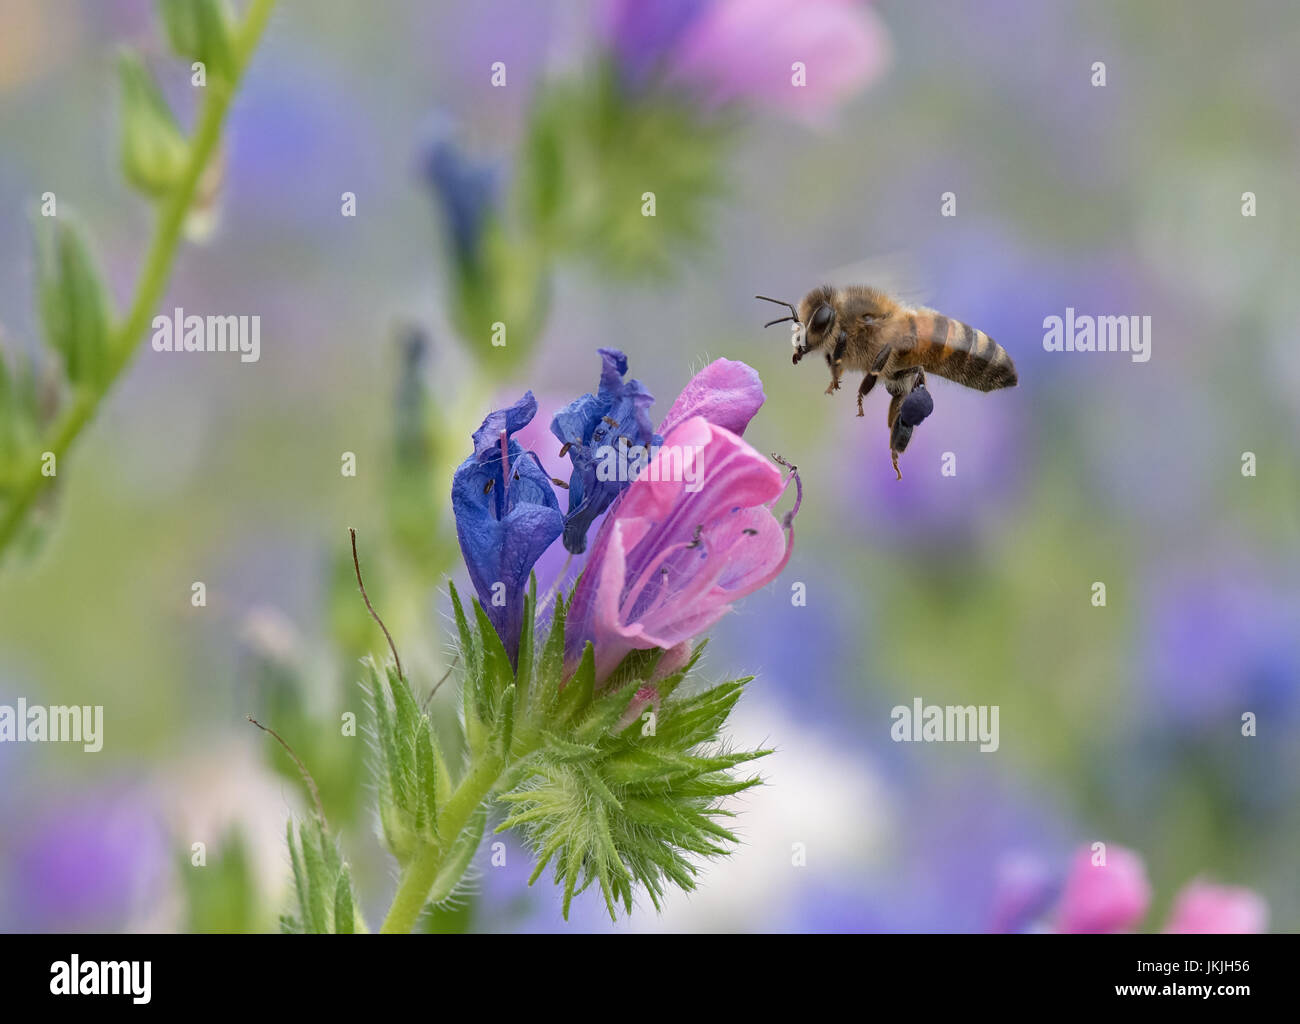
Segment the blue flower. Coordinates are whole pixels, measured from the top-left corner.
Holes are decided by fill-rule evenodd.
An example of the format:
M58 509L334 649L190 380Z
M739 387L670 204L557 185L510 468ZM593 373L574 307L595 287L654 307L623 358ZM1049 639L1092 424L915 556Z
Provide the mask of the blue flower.
M509 437L529 423L537 413L537 401L530 390L516 404L489 414L473 436L474 452L455 472L452 485L452 501L460 547L480 602L495 627L513 663L517 658L524 603L525 586L535 562L564 529L564 520L550 480L535 455Z
M456 257L460 264L471 266L477 263L480 243L487 221L497 208L501 189L501 168L495 165L473 160L465 155L457 145L454 131L449 121L438 117L432 122L420 160L421 175L428 183L437 202Z
M565 445L573 467L569 485L569 505L564 526L564 547L572 553L582 553L586 547L586 535L595 518L605 511L627 485L636 469L650 461L639 450L658 446L663 439L654 432L647 412L654 399L637 379L623 380L629 363L621 350L601 348L602 368L597 394L585 394L554 415L550 431Z

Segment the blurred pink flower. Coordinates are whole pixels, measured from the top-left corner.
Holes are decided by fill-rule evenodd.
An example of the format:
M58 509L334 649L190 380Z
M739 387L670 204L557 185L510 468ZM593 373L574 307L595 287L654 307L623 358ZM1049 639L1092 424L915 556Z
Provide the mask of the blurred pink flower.
M783 495L788 482L779 469L722 422L743 430L764 398L756 372L744 364L720 360L700 372L677 400L665 421L663 446L610 510L600 528L570 608L568 662L572 668L589 639L594 643L597 680L605 679L632 649L664 648L679 663L689 649L683 645L712 626L730 609L731 603L771 581L788 563L793 543L792 515L779 522L770 508Z
M652 71L661 71L669 80L689 85L709 103L747 102L809 119L819 118L878 78L888 66L891 51L887 32L875 13L862 0L669 0L653 4L641 0L607 0L601 18L604 34L631 80L642 80ZM803 64L804 85L794 85L795 61Z
M1092 848L1082 847L1073 858L1053 914L1040 917L1040 909L1049 904L1053 886L1037 859L1013 862L1016 869L1001 880L991 927L995 931L1048 930L1064 933L1112 933L1132 930L1146 914L1150 901L1150 887L1140 855L1114 845L1107 850L1106 864L1094 866ZM1264 900L1251 889L1216 885L1198 878L1179 891L1164 932L1169 933L1202 934L1240 934L1264 932L1269 910Z
M1144 917L1150 903L1151 893L1141 856L1121 847L1111 846L1107 848L1104 865L1094 865L1092 849L1086 847L1076 852L1070 867L1056 914L1056 930L1065 933L1111 933L1129 930Z
M1220 886L1198 879L1185 886L1177 896L1165 932L1170 933L1193 934L1247 934L1263 932L1267 927L1268 906L1260 896L1251 890L1240 887Z

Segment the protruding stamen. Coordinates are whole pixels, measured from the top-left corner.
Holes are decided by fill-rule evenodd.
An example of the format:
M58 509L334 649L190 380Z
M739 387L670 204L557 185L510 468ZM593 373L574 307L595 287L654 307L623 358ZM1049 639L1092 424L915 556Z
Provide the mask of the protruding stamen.
M798 512L802 499L802 486L797 467L775 452L770 454L775 462L786 467L789 471L784 490L788 487L789 483L792 479L796 486L796 497L794 505L782 520L783 529L789 529L792 525L794 519Z
M503 466L502 471L503 484L506 492L508 495L508 484L510 479L509 470L508 439L508 432L503 428L500 432L500 445L501 449Z

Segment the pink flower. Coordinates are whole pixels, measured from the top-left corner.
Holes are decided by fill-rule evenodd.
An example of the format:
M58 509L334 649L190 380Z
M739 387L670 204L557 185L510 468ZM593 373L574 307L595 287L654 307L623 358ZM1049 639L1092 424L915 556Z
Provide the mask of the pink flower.
M1198 879L1185 886L1177 896L1165 932L1170 933L1195 934L1239 934L1262 933L1267 927L1268 907L1260 896L1249 889L1217 885Z
M1057 910L1056 930L1065 933L1111 933L1129 930L1144 917L1150 903L1151 893L1142 860L1138 855L1124 848L1112 846L1107 849L1104 865L1094 865L1092 850L1086 847L1077 852L1072 861Z
M597 680L604 680L631 650L663 648L678 662L689 649L685 644L717 622L736 600L771 581L788 563L793 543L792 513L779 522L771 510L789 483L777 467L738 436L764 399L757 373L744 364L720 360L703 369L681 394L662 426L663 446L610 510L600 528L569 612L567 662L574 667L588 639L594 643Z

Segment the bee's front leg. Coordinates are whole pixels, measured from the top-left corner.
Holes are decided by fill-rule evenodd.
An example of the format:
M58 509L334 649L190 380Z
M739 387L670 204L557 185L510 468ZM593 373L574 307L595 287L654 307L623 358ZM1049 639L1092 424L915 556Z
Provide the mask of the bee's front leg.
M827 395L839 390L842 373L842 363L847 347L847 331L841 331L838 337L833 352L827 355L827 361L831 371L831 382L826 391Z

